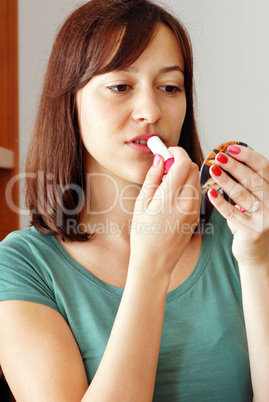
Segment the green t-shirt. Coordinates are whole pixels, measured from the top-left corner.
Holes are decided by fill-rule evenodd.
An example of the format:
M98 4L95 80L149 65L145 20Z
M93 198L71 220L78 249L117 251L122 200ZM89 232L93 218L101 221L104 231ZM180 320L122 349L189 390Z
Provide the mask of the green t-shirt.
M252 392L247 344L242 306L240 281L238 267L231 251L232 236L226 222L215 210L212 215L210 223L205 227L201 255L194 270L184 283L174 290L168 293L164 321L154 395L154 401L175 402L179 401L190 402L243 402L252 401ZM35 228L31 228L11 233L0 244L0 300L14 299L31 301L47 305L58 311L67 321L77 341L83 360L89 383L95 374L105 349L121 299L123 290L109 285L98 279L71 258L54 237L40 234Z

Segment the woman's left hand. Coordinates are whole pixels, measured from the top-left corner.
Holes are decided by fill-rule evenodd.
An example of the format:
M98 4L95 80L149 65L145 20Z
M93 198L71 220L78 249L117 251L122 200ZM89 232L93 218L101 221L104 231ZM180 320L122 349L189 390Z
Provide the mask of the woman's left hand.
M269 261L269 160L260 154L249 148L237 145L228 147L229 156L220 152L216 157L215 164L210 168L210 173L213 178L228 196L237 204L233 205L227 201L213 189L209 190L208 195L211 202L216 208L227 220L228 225L234 235L233 246L233 253L238 262L247 265L257 266L257 264L264 263ZM238 183L226 173L230 173L239 183Z

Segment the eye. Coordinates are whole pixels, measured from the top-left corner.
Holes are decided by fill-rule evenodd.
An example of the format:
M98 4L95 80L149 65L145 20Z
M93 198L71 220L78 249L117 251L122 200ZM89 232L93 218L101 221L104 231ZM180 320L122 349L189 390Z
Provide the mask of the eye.
M118 85L113 85L108 87L112 92L123 93L127 91L131 88L129 85L125 84L120 84Z
M159 87L160 89L169 94L174 94L178 92L181 92L181 89L179 87L170 85L166 85Z

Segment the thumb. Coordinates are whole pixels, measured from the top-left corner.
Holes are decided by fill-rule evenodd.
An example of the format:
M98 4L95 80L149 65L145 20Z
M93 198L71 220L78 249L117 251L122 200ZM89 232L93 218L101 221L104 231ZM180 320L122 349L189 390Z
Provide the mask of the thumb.
M143 185L136 201L135 212L141 212L145 210L149 205L153 198L158 188L162 182L164 174L164 161L163 157L158 154L154 156L153 164L149 170L147 174Z

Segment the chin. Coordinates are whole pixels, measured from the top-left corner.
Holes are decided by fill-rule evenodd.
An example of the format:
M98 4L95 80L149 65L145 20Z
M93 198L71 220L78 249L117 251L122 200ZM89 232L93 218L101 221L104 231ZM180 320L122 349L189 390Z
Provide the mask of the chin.
M141 172L136 171L135 173L134 169L128 176L127 174L125 178L124 178L128 183L132 183L135 185L137 185L142 186L145 180L148 170L148 169L143 170L145 171L139 171Z

